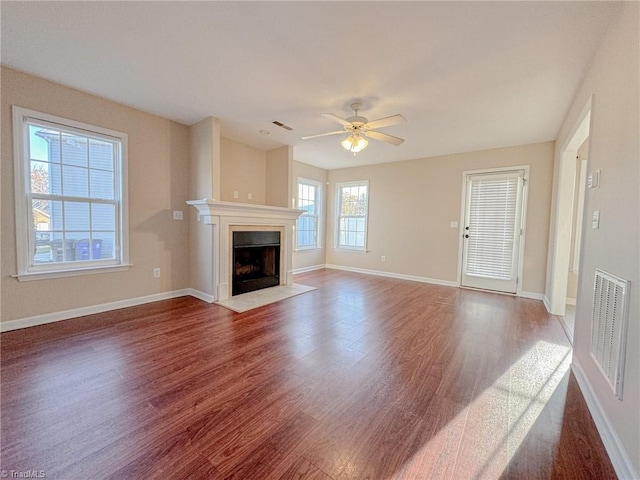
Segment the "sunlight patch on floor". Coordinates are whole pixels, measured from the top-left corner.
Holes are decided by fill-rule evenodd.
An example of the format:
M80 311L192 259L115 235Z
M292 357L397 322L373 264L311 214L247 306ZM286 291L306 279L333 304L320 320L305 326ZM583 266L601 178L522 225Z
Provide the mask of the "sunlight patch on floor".
M453 478L453 467L444 467L443 462L452 463L456 458L455 475L467 478L500 478L537 420L544 408L570 367L571 357L571 347L539 340L489 387L474 396L473 400L442 427L405 463L405 467L387 480L405 478L407 471L432 471L436 467L444 477Z

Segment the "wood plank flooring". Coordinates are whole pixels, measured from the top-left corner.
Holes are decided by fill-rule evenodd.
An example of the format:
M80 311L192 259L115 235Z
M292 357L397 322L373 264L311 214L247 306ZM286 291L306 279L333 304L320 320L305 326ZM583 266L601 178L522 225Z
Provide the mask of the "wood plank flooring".
M296 282L318 287L314 291L241 314L186 297L5 333L1 337L1 470L44 472L47 479L312 479L316 480L523 479L612 479L616 477L570 369L571 348L557 318L547 314L539 301L330 270L322 270L296 276Z

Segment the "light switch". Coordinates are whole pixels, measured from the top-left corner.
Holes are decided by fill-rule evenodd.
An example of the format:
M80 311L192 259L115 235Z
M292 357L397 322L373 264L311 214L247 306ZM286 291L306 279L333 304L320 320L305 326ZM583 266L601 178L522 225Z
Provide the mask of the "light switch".
M181 211L173 211L173 219L176 220L183 220L183 212Z
M591 189L595 189L599 187L599 184L600 170L596 170L595 172L592 172L588 174L587 181L587 188Z
M598 229L599 227L599 220L600 214L599 210L597 210L593 212L592 217L592 229Z

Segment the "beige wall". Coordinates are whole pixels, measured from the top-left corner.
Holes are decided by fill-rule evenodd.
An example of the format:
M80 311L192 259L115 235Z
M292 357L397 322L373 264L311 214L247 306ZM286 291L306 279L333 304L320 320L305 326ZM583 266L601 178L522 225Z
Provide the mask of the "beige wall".
M266 176L266 205L283 207L288 208L292 208L292 189L291 191L293 163L291 146L286 146L275 149L266 152L267 165Z
M188 162L188 131L183 125L42 79L2 67L1 84L1 136L2 228L1 275L3 279L1 288L2 321L12 320L187 288L189 283L188 258L188 222L172 220L172 210L181 210L185 212L189 181ZM133 265L128 271L23 282L10 277L17 273L13 175L12 104L18 106L122 132L128 133L129 229L130 260ZM153 278L154 267L161 267L162 276L158 280Z
M589 99L593 95L588 166L589 171L601 170L600 187L594 190L587 189L585 197L585 210L589 219L594 210L600 210L600 229L584 228L576 310L573 359L585 376L607 419L620 440L635 471L632 478L640 478L640 221L640 167L640 96L639 91L640 65L640 45L639 30L640 4L629 1L622 6L620 15L612 24L599 49L570 109L557 141L555 175L557 179L563 148ZM631 281L630 304L623 400L617 400L589 354L592 290L595 268L600 268Z
M368 166L329 171L328 214L332 216L327 225L327 263L421 277L435 280L457 282L460 234L458 228L450 228L450 221L460 221L463 171L517 165L530 165L530 175L524 267L523 291L540 294L544 293L554 142L536 144ZM368 251L364 253L334 250L334 202L336 182L369 180L370 189ZM381 262L381 256L386 256L386 262Z
M321 245L319 249L314 249L295 251L293 258L293 269L302 269L317 266L323 266L326 262L326 241L324 233L327 227L327 189L328 173L326 170L300 162L293 161L293 183L292 188L293 196L297 197L297 181L299 177L320 182L322 185L322 220L320 225Z
M221 168L220 177L221 193L218 199L223 201L265 205L266 199L266 171L267 167L266 152L222 137L220 141ZM234 191L238 191L238 198L234 198ZM251 193L252 199L248 198Z

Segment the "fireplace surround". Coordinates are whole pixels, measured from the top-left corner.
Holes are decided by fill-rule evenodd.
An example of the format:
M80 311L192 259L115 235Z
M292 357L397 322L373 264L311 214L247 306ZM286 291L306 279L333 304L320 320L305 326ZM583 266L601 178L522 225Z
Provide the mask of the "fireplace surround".
M270 261L275 262L271 267L276 274L265 276L271 278L262 282L274 284L269 286L292 284L294 225L302 210L279 207L218 201L212 199L186 201L198 211L198 220L212 228L211 253L207 258L197 259L198 268L214 270L208 272L211 284L200 298L213 302L227 299L241 290L234 288L234 235L246 240L246 232L258 232L258 237L264 238L275 233L279 235L279 262L275 260L275 250ZM255 257L251 267L245 267L245 274L256 273L248 271L257 268ZM251 255L245 251L244 255Z

